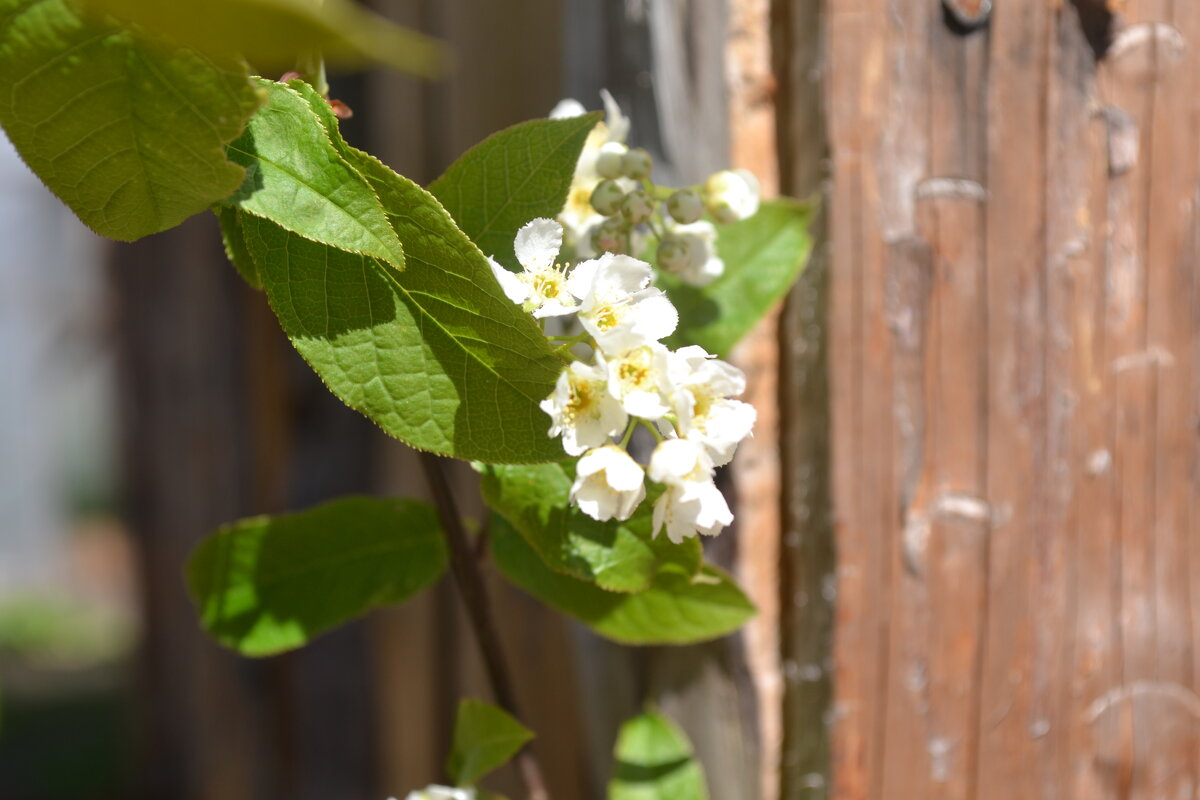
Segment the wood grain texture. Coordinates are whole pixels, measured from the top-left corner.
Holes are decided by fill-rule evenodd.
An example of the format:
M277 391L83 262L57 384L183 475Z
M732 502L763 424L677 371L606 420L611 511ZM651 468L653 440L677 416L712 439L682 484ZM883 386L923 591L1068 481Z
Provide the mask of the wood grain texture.
M1200 12L1192 2L1130 1L1106 58L1097 64L1075 4L1020 0L995 4L986 27L969 32L949 26L932 3L828 2L826 99L833 164L830 328L833 490L838 556L833 796L839 798L1193 798L1200 790L1197 679L1197 477L1200 452L1196 252L1200 149L1195 143Z

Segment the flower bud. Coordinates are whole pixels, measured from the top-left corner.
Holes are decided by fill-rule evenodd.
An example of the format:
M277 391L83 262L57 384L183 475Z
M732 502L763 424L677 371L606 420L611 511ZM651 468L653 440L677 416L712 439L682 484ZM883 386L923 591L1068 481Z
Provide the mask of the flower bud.
M606 219L594 228L591 241L594 249L601 252L608 252L616 254L628 254L630 241L628 224L618 217Z
M689 246L685 241L678 237L668 235L660 241L657 250L657 263L660 269L671 274L680 274L690 267L692 258Z
M710 214L720 223L727 224L745 219L757 212L759 205L759 185L756 177L747 170L727 170L713 174L705 184L706 206Z
M654 202L644 188L637 186L625 196L621 205L621 212L626 221L633 225L642 224L650 219L654 210Z
M612 216L622 209L622 202L625 198L625 193L614 179L606 179L597 184L590 197L590 202L593 208L600 214L604 216Z
M635 148L625 153L622 157L622 171L625 176L635 180L643 180L650 176L653 165L653 161L649 153L644 148Z
M607 142L600 150L596 157L595 166L596 173L602 178L613 179L620 177L623 173L623 157L627 152L627 148L622 144L614 142Z
M682 189L673 193L666 201L667 210L676 221L682 224L689 224L695 222L702 216L704 209L704 204L698 193L690 189Z

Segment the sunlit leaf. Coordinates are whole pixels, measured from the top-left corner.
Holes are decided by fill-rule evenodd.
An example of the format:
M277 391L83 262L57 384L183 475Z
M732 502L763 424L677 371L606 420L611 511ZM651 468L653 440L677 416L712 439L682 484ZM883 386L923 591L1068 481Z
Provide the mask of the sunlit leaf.
M529 741L534 738L534 734L517 720L500 708L474 699L463 699L459 705L454 729L452 749L447 759L447 772L457 786L472 786L490 772L506 763Z
M694 538L676 546L664 535L651 539L652 501L658 492L654 491L627 522L598 522L588 517L569 501L569 491L574 479L574 461L525 466L490 466L483 469L482 488L485 501L519 531L551 569L616 592L636 592L647 588L659 571L667 567L676 568L687 574L696 574L702 560L700 542Z
M354 167L347 163L305 98L288 86L260 79L258 83L268 93L268 102L251 120L243 136L230 145L230 157L247 168L246 180L238 192L223 202L249 215L264 218L293 233L347 252L363 254L388 262L396 271L404 268L404 250L375 192Z
M249 518L223 527L198 545L187 566L188 584L204 628L221 643L249 656L265 656L302 646L317 635L377 607L402 602L441 576L446 560L444 541L432 508L412 500L346 497L300 513Z
M144 0L79 0L87 7L169 37L175 41L207 53L220 55L243 54L262 72L291 70L299 57L319 51L331 61L350 66L376 62L423 76L434 76L444 68L446 56L439 44L423 34L401 27L349 0Z
M625 722L621 727L614 752L614 771L608 786L608 800L707 800L708 796L703 770L695 759L692 746L683 732L669 720L655 711L649 711Z
M659 280L680 312L680 326L667 343L674 348L695 343L720 356L727 356L732 349L783 297L799 275L810 254L812 242L807 230L812 213L812 207L786 198L764 202L756 215L738 223L718 227L718 251L725 264L725 273L710 285L700 288L685 285L670 275L662 274Z
M569 119L528 121L498 132L469 150L429 187L462 229L484 252L511 269L520 270L514 255L513 242L515 232L528 221L537 217L554 218L562 210L580 153L589 134L602 114L596 112Z
M550 570L539 556L503 518L493 514L490 540L497 565L507 579L546 605L582 621L607 638L626 644L687 644L714 639L733 632L756 613L754 607L729 576L715 567L706 564L697 575L691 576L677 569L665 569L657 574L650 587L636 594L609 592L589 583Z
M68 0L0 0L0 122L25 162L85 223L104 236L128 241L173 227L235 191L243 183L244 169L226 158L226 145L237 137L263 98L249 80L245 64L233 58L210 59L196 53L139 37L113 24L83 19Z

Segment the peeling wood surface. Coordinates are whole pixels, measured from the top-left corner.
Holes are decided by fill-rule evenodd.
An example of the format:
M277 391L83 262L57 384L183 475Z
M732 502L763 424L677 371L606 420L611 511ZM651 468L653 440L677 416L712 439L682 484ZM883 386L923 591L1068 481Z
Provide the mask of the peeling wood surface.
M964 32L936 4L912 0L833 0L826 5L826 98L832 156L830 337L833 499L839 556L832 796L840 798L1200 798L1200 436L1200 296L1197 203L1200 198L1200 7L1184 0L1129 0L1107 54L1098 64L1074 4L1019 0L994 4L985 27Z

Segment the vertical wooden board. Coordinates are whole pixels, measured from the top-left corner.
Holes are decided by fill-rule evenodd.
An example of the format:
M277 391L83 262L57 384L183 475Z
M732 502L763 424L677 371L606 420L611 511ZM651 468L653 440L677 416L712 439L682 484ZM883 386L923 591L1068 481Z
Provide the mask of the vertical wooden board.
M984 98L987 75L987 36L981 31L964 37L940 23L933 29L931 71L931 172L917 194L924 207L934 259L929 317L930 336L927 357L927 478L920 483L919 517L929 525L925 569L930 609L925 743L929 756L929 799L970 797L975 770L979 676L989 508L985 500L984 465L986 448L985 405L985 227L986 199Z
M1122 659L1119 630L1119 592L1114 578L1119 574L1119 544L1116 519L1117 488L1112 463L1113 377L1108 365L1105 319L1107 242L1108 123L1101 117L1092 117L1085 143L1091 153L1086 212L1090 231L1085 251L1068 260L1071 268L1071 309L1073 345L1070 372L1077 392L1070 463L1077 477L1071 510L1073 520L1072 579L1073 623L1067 634L1071 636L1069 725L1064 743L1068 758L1066 786L1075 798L1116 798L1115 763L1109 760L1122 732L1115 717L1091 718L1090 705L1119 681Z
M780 799L785 800L821 800L829 796L829 747L832 694L832 612L836 601L830 491L829 314L828 213L820 213L813 223L814 251L809 263L787 300L780 322L781 477L784 489L782 508L783 529L780 566L780 643L783 662L783 734L780 768ZM823 69L822 4L790 0L773 4L773 52L780 88L777 97L781 186L785 192L798 197L814 196L824 188L827 148L821 97Z
M841 400L831 409L835 530L838 545L836 629L840 632L835 641L835 695L832 759L833 792L845 800L863 800L871 796L870 782L877 768L879 744L874 734L882 725L878 678L880 625L883 620L877 571L872 568L879 543L867 538L877 523L867 517L864 506L872 479L862 468L867 445L864 427L864 274L868 251L863 207L869 200L867 181L868 157L878 135L883 50L877 3L861 0L829 7L827 26L829 70L826 86L834 186L830 206L830 255L837 268L831 269L830 360L831 396Z
M780 655L780 575L781 504L778 312L772 312L751 331L734 351L731 361L745 372L748 383L742 399L758 409L754 436L740 443L731 471L737 520L738 578L759 611L744 627L746 655L755 688L760 745L761 798L771 800L779 795L779 766L782 736L782 681ZM735 0L730 4L725 56L731 163L734 168L748 169L758 177L765 197L779 194L779 172L769 34L769 0Z
M1154 527L1150 531L1154 553L1154 593L1156 632L1156 682L1195 700L1195 688L1191 683L1191 664L1196 655L1190 627L1197 591L1191 586L1187 559L1190 540L1196 536L1190 507L1191 489L1185 477L1196 452L1196 431L1191 409L1193 378L1190 289L1196 267L1187 246L1197 219L1192 197L1200 177L1195 131L1182 124L1200 86L1196 78L1200 64L1195 45L1200 43L1200 18L1195 3L1170 3L1163 21L1174 25L1155 40L1154 107L1163 118L1154 125L1151 149L1147 267L1147 352L1158 354L1153 395L1155 457L1153 480ZM1180 702L1168 702L1155 713L1154 728L1143 750L1149 757L1141 770L1146 773L1147 795L1175 797L1194 791L1198 785L1196 757L1200 750L1200 720Z
M1030 735L1032 687L1036 677L1035 539L1042 521L1040 484L1045 440L1044 290L1043 286L1046 65L1051 6L1040 0L1022 0L997 7L991 17L991 55L988 90L987 337L988 385L987 498L991 506L984 658L981 673L977 798L1037 797L1037 749Z
M925 577L912 567L913 495L927 422L924 405L923 359L930 255L927 243L917 234L917 185L929 172L929 38L939 15L933 3L906 1L892 4L881 23L886 25L885 77L886 91L880 143L871 162L871 173L879 184L879 194L859 213L882 220L880 234L886 244L882 263L864 271L864 290L869 303L864 320L869 345L864 370L865 413L875 427L865 438L879 444L865 453L863 466L875 472L869 489L880 506L870 509L874 546L886 557L879 592L891 616L880 626L886 630L883 658L883 695L882 760L875 778L875 796L926 796L931 761L923 732L927 701L924 684L928 669L928 598Z
M1155 508L1154 501L1156 404L1153 400L1159 356L1147 347L1152 182L1156 155L1152 150L1157 128L1169 122L1157 101L1155 86L1159 73L1157 23L1166 20L1167 3L1162 0L1144 0L1128 8L1128 25L1118 38L1100 71L1102 98L1112 119L1128 120L1124 136L1136 136L1136 165L1119 165L1110 177L1109 204L1110 247L1107 274L1109 283L1108 314L1109 368L1114 372L1116 412L1113 436L1114 471L1118 494L1119 573L1122 664L1120 679L1123 688L1155 677L1157 670L1157 628L1155 594ZM1115 780L1119 790L1136 799L1153 797L1142 749L1155 724L1147 704L1130 696L1111 700L1103 714L1116 716L1120 732Z
M1040 469L1040 522L1033 532L1034 570L1031 596L1036 609L1030 708L1026 733L1037 753L1034 778L1042 797L1052 797L1064 790L1068 769L1068 727L1071 711L1069 683L1074 643L1075 586L1074 553L1075 518L1073 500L1078 490L1080 467L1073 456L1080 433L1080 389L1072 367L1074 354L1085 343L1077 341L1074 284L1088 240L1091 152L1087 145L1095 91L1094 56L1083 34L1073 7L1063 7L1054 16L1047 45L1045 206L1044 309L1044 399L1045 440Z

